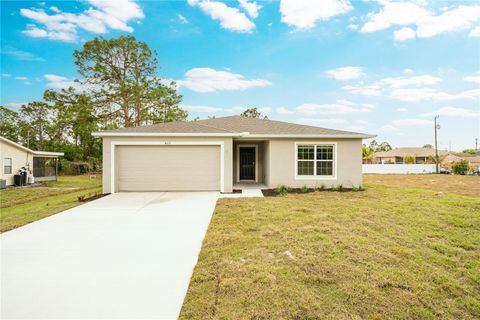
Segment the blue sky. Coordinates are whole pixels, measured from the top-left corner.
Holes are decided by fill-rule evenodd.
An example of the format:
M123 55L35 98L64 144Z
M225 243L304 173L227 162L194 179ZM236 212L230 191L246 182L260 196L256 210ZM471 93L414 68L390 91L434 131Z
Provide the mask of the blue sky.
M346 0L216 1L199 0L177 1L90 0L86 1L1 1L1 104L15 110L23 103L40 99L46 88L64 88L77 76L72 52L96 36L113 37L130 33L157 51L160 68L159 76L177 81L180 92L184 95L183 106L190 112L191 118L237 114L246 107L258 107L272 119L378 134L377 140L387 140L394 146L419 146L433 142L433 115L439 114L441 127L439 138L441 148L461 149L474 147L474 139L480 136L480 1L350 1Z

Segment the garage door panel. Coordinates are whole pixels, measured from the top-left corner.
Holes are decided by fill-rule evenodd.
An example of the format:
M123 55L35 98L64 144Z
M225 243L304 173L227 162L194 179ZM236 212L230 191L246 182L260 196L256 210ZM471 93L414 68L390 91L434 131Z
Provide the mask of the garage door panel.
M117 146L117 182L119 191L185 191L220 190L220 146Z

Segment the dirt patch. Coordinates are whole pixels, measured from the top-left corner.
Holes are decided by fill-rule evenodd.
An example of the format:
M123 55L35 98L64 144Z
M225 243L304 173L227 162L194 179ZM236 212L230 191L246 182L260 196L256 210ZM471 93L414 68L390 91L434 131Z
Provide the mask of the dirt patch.
M369 174L363 176L364 180L364 183L379 184L388 186L414 188L425 189L440 192L474 196L480 196L480 176L469 176L440 174L420 174L416 175L410 174L399 174L381 175Z

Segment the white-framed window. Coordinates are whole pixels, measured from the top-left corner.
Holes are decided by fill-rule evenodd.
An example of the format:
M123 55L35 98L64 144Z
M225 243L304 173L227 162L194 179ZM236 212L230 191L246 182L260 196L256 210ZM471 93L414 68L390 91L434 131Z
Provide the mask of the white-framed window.
M336 143L296 143L295 146L296 157L295 176L299 179L334 178L336 175Z
M3 164L4 168L3 167L4 173L5 174L12 174L12 158L4 158Z

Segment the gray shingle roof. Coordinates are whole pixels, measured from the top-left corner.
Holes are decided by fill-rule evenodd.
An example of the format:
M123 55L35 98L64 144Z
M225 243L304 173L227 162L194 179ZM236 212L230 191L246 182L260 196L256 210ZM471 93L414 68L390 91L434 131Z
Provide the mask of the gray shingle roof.
M346 131L337 130L272 120L250 118L239 116L226 116L217 118L187 122L181 121L155 124L155 125L124 128L114 130L102 131L96 135L102 136L127 134L134 133L157 134L200 134L235 135L240 135L246 133L250 135L275 136L322 136L355 137L362 138L371 137L366 134Z

